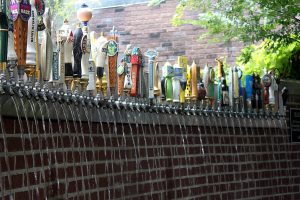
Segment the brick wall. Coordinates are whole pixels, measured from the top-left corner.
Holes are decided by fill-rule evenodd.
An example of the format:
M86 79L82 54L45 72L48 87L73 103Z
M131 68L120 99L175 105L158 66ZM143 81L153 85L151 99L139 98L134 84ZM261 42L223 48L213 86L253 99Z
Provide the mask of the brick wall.
M116 121L110 122L106 120L112 117L116 118L121 112L104 109L99 110L84 108L79 108L56 103L39 103L33 100L25 100L21 101L14 97L10 97L1 107L2 112L14 99L16 103L18 116L25 116L21 119L1 115L0 154L0 195L6 199L24 200L53 199L201 199L209 200L222 199L269 199L300 199L300 145L290 143L290 136L284 121L275 120L247 119L214 117L173 115L161 114L162 121L155 113L149 114L133 111L125 111L126 115L122 122ZM11 112L14 112L14 106L10 106ZM131 120L137 123L126 123ZM163 119L169 123L162 123Z
M171 24L171 19L175 11L177 0L170 0L158 7L152 8L147 6L147 4L138 4L125 7L117 7L101 9L93 11L93 17L90 23L91 29L98 33L103 32L107 34L114 25L119 32L120 36L120 51L123 52L127 44L131 44L134 46L139 46L144 52L149 48L154 48L158 50L160 54L158 61L164 62L169 61L173 63L177 60L177 56L182 55L188 55L190 64L194 59L197 64L204 66L207 63L216 65L215 58L219 56L226 56L229 63L233 64L243 45L237 42L229 44L217 43L209 44L206 40L199 42L197 40L200 34L206 30L190 25L186 25L178 27L173 27ZM194 18L196 17L196 13L189 13L188 16Z

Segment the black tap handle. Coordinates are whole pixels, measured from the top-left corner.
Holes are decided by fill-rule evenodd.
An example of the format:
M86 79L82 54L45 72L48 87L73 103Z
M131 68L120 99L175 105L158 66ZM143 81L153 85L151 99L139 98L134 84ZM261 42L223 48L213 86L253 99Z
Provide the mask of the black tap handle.
M79 27L77 27L74 33L73 53L74 59L73 78L81 78L82 74L81 73L81 61L82 57L81 42L83 35L82 29Z

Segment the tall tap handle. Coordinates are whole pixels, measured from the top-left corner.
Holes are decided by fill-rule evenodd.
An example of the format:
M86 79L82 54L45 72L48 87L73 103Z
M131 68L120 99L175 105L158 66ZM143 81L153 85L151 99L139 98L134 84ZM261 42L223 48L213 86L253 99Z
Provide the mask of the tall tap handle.
M187 80L185 92L185 98L186 100L190 100L191 98L191 69L188 65L187 70Z
M154 71L154 63L155 59L158 55L158 53L157 51L148 49L146 53L145 54L146 57L148 57L148 65L149 75L148 79L149 83L148 82L149 95L149 99L154 99L154 78L155 80L154 76L155 72Z
M286 106L287 105L287 101L289 96L289 92L287 88L285 86L281 91L282 94L283 106Z
M109 82L109 86L110 88L114 88L116 87L117 77L117 61L119 48L118 45L118 38L116 34L117 32L114 27L113 28L110 32L110 36L108 36L108 43L107 48L108 62Z
M191 99L194 101L198 100L197 99L197 93L198 95L197 88L197 83L198 81L197 76L198 78L197 73L197 66L195 62L193 61L192 65L191 66L191 70L190 68L191 72L190 71L191 75Z
M78 24L74 33L73 53L74 58L73 75L74 78L81 78L82 74L81 69L81 61L82 57L81 42L83 36L83 32L79 24Z
M218 79L222 79L220 78L225 76L224 67L223 69L224 64L223 63L222 58L217 58L215 59L217 62L217 75Z
M0 65L4 65L6 64L3 64L7 62L7 58L8 40L8 18L6 14L5 8L1 11L0 12ZM7 66L0 66L5 68Z
M139 47L135 47L132 49L131 60L131 76L133 85L132 86L130 94L131 96L136 97L138 93L138 86L139 80L140 68L142 65L142 54Z
M118 66L117 68L118 80L118 96L121 96L123 94L124 88L125 74L126 62L124 61L124 57L121 62Z
M173 90L172 79L174 76L174 67L168 62L167 61L163 67L162 72L164 78L165 76L165 87L166 97L166 101L171 102L173 101Z
M174 67L174 77L172 79L173 95L173 102L176 103L180 103L180 99L181 85L181 79L183 75L183 68L181 67L177 64L175 64Z
M45 81L49 81L50 79L53 63L53 45L50 33L51 33L51 20L50 9L48 8L46 8L44 15L43 21L46 26L46 30L43 33L43 37L41 47L41 69L44 82Z
M38 22L37 17L38 19L36 8L35 10L34 3L35 3L34 0L31 0L30 2L32 6L31 13L31 17L28 22L28 28L27 43L27 47L26 64L35 66L37 65L36 58L37 52L38 50L36 48L36 34L38 30L37 29Z

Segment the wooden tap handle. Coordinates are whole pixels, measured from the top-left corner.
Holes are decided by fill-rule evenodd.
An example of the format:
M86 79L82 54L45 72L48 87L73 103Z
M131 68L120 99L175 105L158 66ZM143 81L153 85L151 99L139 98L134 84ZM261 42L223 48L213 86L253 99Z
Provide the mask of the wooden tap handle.
M114 88L116 87L117 79L117 67L118 51L118 47L117 40L118 42L118 37L114 35L108 37L107 50L108 60L109 82L109 86L110 88Z

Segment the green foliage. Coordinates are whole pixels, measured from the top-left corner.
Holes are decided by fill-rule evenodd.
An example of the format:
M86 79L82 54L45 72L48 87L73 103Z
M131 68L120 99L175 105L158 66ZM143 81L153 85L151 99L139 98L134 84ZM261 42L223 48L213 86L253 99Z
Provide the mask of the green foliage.
M55 21L63 21L64 18L68 18L73 15L74 15L75 11L75 6L76 0L67 0L69 1L61 0L46 0L45 3L46 3L46 7L50 7L51 12L54 17Z
M300 59L300 44L295 41L287 45L281 42L277 41L275 42L270 40L266 40L258 46L253 45L246 47L242 50L241 55L237 59L237 64L244 67L243 68L244 75L255 73L261 75L264 69L269 70L275 71L276 75L281 78L285 78L300 79L299 74L293 72L294 68L299 68L299 64L295 61Z
M213 36L214 40L217 38L221 41L239 40L247 43L251 42L252 43L264 40L266 38L286 44L296 41L300 42L300 37L299 33L300 27L300 18L298 14L300 9L300 5L299 0L279 0L275 1L263 0L178 0L177 8L172 20L173 25L177 26L185 24L190 24L207 29L206 33L200 36L200 39ZM195 19L188 17L187 13L192 11L198 13L198 18ZM155 5L159 4L162 0L154 0L150 1ZM294 34L294 38L290 36Z

